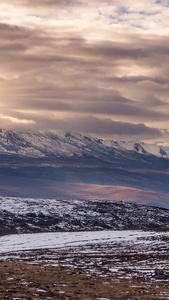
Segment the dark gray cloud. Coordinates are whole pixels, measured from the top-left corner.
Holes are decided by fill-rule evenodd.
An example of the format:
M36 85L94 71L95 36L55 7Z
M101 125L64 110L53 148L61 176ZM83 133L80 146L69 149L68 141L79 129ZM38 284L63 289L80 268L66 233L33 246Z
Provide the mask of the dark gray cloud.
M43 102L34 100L27 103L25 102L23 106L25 108L35 110L42 110L55 111L78 112L91 114L95 114L120 116L128 116L134 119L151 120L151 121L156 120L168 120L169 116L169 113L159 112L148 109L135 106L135 105L113 101L113 96L112 98L112 102L106 102L105 98L102 98L102 101L97 101L97 105L91 101L83 104L83 102L79 104L80 103L71 104L71 103L48 100ZM157 101L156 105L160 105L161 103ZM72 100L71 102L73 102L73 98ZM64 97L64 92L63 95Z
M83 2L82 1L68 0L62 0L58 1L54 0L14 0L14 2L20 5L31 6L35 7L36 6L41 6L39 7L47 6L45 7L56 6L54 7L60 6L58 7L65 6L63 7L67 6L78 5Z
M144 139L145 140L151 140L155 139L159 140L169 136L168 132L164 132L164 131L157 128L149 127L142 123L135 124L127 122L121 122L115 121L109 118L102 118L91 116L71 117L68 115L65 117L60 119L48 113L44 115L36 115L21 113L16 112L14 118L20 120L27 120L27 122L21 122L20 125L17 121L12 123L13 129L18 130L28 130L33 131L37 130L50 131L54 130L59 132L63 130L65 131L69 130L75 132L81 132L85 134L93 135L101 137L105 137L119 139L123 139L139 141ZM11 130L11 125L8 118L4 122L6 128ZM59 102L58 105L62 105ZM32 119L29 119L31 115Z
M132 124L124 122L119 122L111 121L113 120L106 118L108 119L91 118L88 117L84 118L80 118L77 123L74 122L76 121L71 120L71 123L69 120L69 127L73 126L72 127L72 130L76 130L79 129L84 132L89 132L98 134L102 134L126 136L145 136L149 138L150 138L150 135L156 137L161 137L162 135L161 131L157 129L148 127L143 124ZM78 124L78 129L76 125L76 124Z
M149 127L143 124L135 124L124 122L120 122L114 121L108 118L104 119L93 117L77 117L76 119L72 118L60 119L52 119L36 117L36 121L39 125L41 129L45 130L48 128L51 130L71 130L75 132L81 132L85 133L96 134L100 136L119 136L123 138L129 138L127 137L133 138L139 140L143 138L147 139L154 138L161 138L164 134L158 129Z
M130 83L134 84L135 83L144 82L148 81L163 85L168 84L169 82L167 78L159 77L143 76L126 76L124 77L112 77L108 78L107 76L106 80L109 80L111 82L124 83L124 84L126 83Z

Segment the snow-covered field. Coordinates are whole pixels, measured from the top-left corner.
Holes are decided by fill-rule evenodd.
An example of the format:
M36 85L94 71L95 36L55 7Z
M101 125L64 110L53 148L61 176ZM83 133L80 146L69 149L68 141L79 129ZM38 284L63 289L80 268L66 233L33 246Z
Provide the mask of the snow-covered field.
M12 235L0 237L0 251L1 253L5 252L27 250L39 249L62 248L78 246L93 244L116 243L121 243L142 244L144 238L144 244L151 244L151 238L157 237L159 242L159 233L155 232L133 231L128 231L100 231L78 232L66 232L46 233L28 234ZM162 235L169 236L169 234L167 233Z
M27 234L4 236L0 237L0 260L10 260L10 259L30 261L34 263L42 261L46 264L52 264L54 265L61 264L65 266L82 269L89 273L93 273L103 275L105 272L109 274L115 274L120 277L131 278L136 276L154 278L155 269L164 270L169 269L169 232L137 231L110 231L76 232L61 232L49 233Z
M63 300L68 299L89 299L93 300L98 299L112 299L112 293L118 296L116 299L164 300L169 299L168 287L169 279L169 232L141 231L109 231L56 232L32 234L8 235L0 237L0 260L2 277L0 273L0 281L4 280L0 286L0 299L6 299L9 295L13 295L11 299L27 299L25 294L33 299L59 299ZM158 270L161 277L156 276ZM14 298L17 294L18 298ZM88 294L88 298L84 297ZM77 297L74 296L78 293Z

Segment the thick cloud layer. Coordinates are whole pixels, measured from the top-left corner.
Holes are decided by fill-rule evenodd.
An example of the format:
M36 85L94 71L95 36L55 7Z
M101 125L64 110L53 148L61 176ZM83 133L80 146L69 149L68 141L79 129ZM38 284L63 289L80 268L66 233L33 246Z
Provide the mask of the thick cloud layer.
M57 130L66 129L115 138L150 140L164 142L168 140L169 120L169 55L169 26L168 28L169 8L168 1L125 1L95 0L91 2L70 0L65 1L45 0L14 0L10 3L2 0L0 4L0 91L1 95L0 108L0 115L1 127L22 130Z

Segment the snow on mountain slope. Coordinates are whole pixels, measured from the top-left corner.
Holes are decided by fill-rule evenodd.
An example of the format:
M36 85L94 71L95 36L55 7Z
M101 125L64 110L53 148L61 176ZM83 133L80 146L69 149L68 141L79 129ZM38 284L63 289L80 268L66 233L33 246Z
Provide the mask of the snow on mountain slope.
M0 235L6 234L17 233L42 232L47 231L59 231L64 230L68 231L75 230L86 230L113 229L117 230L136 229L169 229L169 210L121 202L98 201L76 200L37 199L0 197Z
M31 157L74 157L78 157L91 156L97 158L103 159L105 156L110 157L118 155L129 155L131 151L142 154L147 155L153 155L161 157L168 157L166 152L156 145L148 145L143 143L127 142L122 141L118 142L111 140L105 140L84 136L79 134L75 134L67 133L63 135L59 135L54 133L39 133L41 132L32 133L24 132L20 133L16 133L12 131L8 131L0 130L0 154L10 154Z
M150 144L146 144L142 142L138 143L130 141L131 142L119 141L118 142L116 141L106 140L102 142L107 146L112 147L118 149L130 151L133 151L142 154L151 154L157 156L162 156L167 157L167 154L163 149L156 145Z

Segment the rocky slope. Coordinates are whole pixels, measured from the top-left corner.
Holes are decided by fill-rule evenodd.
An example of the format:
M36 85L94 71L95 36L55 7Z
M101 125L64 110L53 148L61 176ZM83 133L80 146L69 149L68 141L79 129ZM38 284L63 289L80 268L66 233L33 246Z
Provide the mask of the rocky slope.
M9 198L1 197L0 200L0 234L23 233L67 230L65 231L80 230L87 230L112 229L116 230L133 229L169 229L169 210L158 208L119 202L98 201L76 200L36 199Z

